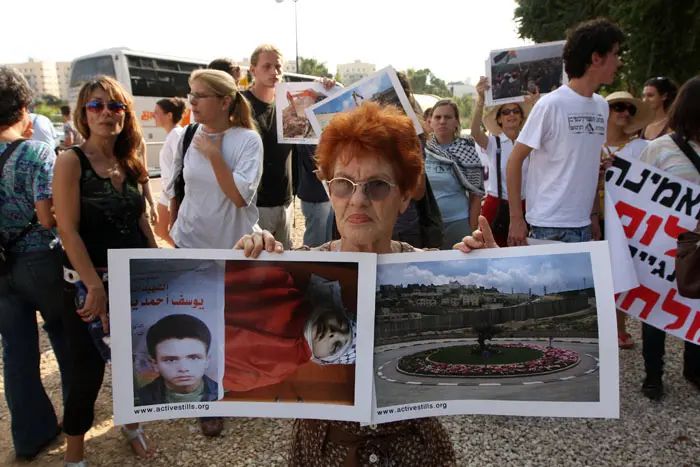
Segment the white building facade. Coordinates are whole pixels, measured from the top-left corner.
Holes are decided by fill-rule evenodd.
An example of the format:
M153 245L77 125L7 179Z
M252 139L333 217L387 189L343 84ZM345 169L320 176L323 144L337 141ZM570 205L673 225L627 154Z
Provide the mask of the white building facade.
M376 71L376 64L366 63L356 59L353 63L337 64L337 70L343 84L346 86L350 85L368 76Z
M5 65L17 69L27 80L36 97L43 95L49 95L57 97L64 100L68 99L68 91L70 80L71 62L36 61L30 58L28 62L11 64Z

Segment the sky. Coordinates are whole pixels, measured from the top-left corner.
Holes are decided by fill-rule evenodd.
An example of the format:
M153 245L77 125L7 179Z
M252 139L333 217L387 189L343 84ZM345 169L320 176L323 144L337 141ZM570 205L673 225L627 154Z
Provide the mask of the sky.
M5 21L3 25L4 46L0 48L0 63L26 62L30 56L36 60L66 61L110 47L128 47L134 50L209 60L223 55L238 61L248 56L259 43L272 43L280 47L286 59L295 59L295 3L291 0L220 0L201 2L163 2L136 0L123 0L112 4L83 0L60 2L53 0L35 0L31 2L3 1L3 18L26 18L22 21ZM375 64L378 70L390 64L399 70L430 68L436 76L447 81L462 81L469 77L473 84L484 72L484 65L490 50L530 44L518 38L513 16L515 0L490 0L484 3L473 0L432 0L428 2L411 2L403 0L298 0L298 20L299 54L304 57L314 57L327 64L332 73L337 64L351 62L357 59Z
M543 286L547 286L547 293L582 289L585 277L587 288L593 285L592 266L589 253L570 253L566 254L495 259L467 259L459 261L427 262L382 265L378 265L378 285L406 285L410 284L441 285L456 281L466 285L475 285L489 288L495 287L502 292L528 293L531 287L533 293L543 294Z

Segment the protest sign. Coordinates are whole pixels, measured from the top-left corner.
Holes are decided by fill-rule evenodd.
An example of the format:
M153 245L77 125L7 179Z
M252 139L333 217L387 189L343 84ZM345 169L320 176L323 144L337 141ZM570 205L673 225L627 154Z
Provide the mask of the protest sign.
M375 331L375 398L372 422L376 424L423 417L462 414L619 418L619 389L618 354L609 252L606 242L571 244L552 244L519 248L481 250L465 255L456 251L386 255L378 256Z
M316 133L320 135L322 131L330 122L336 114L350 111L369 101L377 102L383 105L394 105L400 109L413 120L417 134L423 134L423 128L408 99L399 81L395 71L392 67L386 67L348 87L341 90L321 102L306 108L307 117Z
M275 84L276 92L277 129L278 141L282 143L295 144L308 144L313 145L318 144L318 135L314 130L309 121L305 109L323 100L329 95L335 92L340 88L335 88L327 91L320 82L301 82L291 83L283 82Z
M264 253L259 260L245 259L241 251L219 250L142 249L138 250L110 250L109 255L114 411L115 423L120 424L174 418L224 416L307 418L355 421L369 421L371 416L373 322L376 255L339 253L333 255L311 252L285 252L284 257Z
M637 160L630 160L617 156L605 176L605 202L606 206L605 235L610 245L611 251L618 255L626 256L625 260L613 262L613 272L618 294L616 302L619 309L651 325L690 342L700 343L700 300L687 299L678 294L675 275L675 258L678 237L681 233L694 229L700 217L700 187Z
M490 88L486 94L486 105L490 106L523 101L528 92L534 93L538 87L542 96L569 82L563 66L562 52L565 41L558 41L528 46L496 50L489 52L489 58L486 63L486 74Z

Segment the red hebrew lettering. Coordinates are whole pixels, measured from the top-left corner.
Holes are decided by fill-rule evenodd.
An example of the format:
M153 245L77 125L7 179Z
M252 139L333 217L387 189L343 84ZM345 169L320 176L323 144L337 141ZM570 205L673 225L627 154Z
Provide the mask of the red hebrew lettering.
M626 236L632 239L646 216L646 211L643 210L630 205L620 200L615 207L619 217L622 223L623 217L629 217L632 221L627 225L623 225Z
M696 343L696 335L700 329L700 312L695 311L695 317L686 335L686 339Z
M677 293L677 289L671 288L662 305L662 310L677 317L677 320L673 323L666 326L664 330L676 330L681 328L685 323L690 313L691 309L690 307L674 300Z
M646 231L640 241L641 244L648 246L650 245L656 234L663 223L663 218L656 215L652 215L646 220L647 227Z
M660 298L660 294L655 291L644 286L640 284L640 286L627 292L627 294L621 305L622 310L629 310L633 303L638 299L645 302L644 308L640 314L640 318L646 320Z
M683 227L678 224L679 218L675 216L670 215L666 222L664 228L664 232L668 235L674 239L678 239L679 235L689 230ZM677 249L673 249L665 252L665 255L675 258Z

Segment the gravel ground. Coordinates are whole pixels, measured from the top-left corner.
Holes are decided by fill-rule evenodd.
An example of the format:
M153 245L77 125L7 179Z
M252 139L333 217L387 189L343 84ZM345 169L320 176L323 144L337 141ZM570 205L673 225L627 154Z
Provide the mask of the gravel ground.
M643 365L640 347L620 352L620 384L621 420L601 420L476 416L443 417L442 422L450 434L461 466L700 466L700 394L682 378L682 341L669 337L667 346L666 397L661 403L652 403L642 396L639 389L643 376ZM287 420L267 419L228 419L223 437L209 440L201 435L196 420L181 420L147 423L147 434L158 445L158 455L147 464L154 466L286 466L286 454L290 440L291 422ZM109 370L96 407L96 424L87 436L87 457L93 466L129 466L142 464L134 459L126 442L112 423L111 376ZM0 407L0 465L7 466L27 465L44 467L60 465L66 445L61 437L47 452L32 463L13 463L9 413L4 402ZM61 410L60 380L56 362L43 330L41 336L42 361L41 368L46 389L57 408ZM303 218L297 205L294 244L299 246L303 230ZM630 330L634 336L641 336L639 322L630 321ZM0 389L4 382L0 376Z

